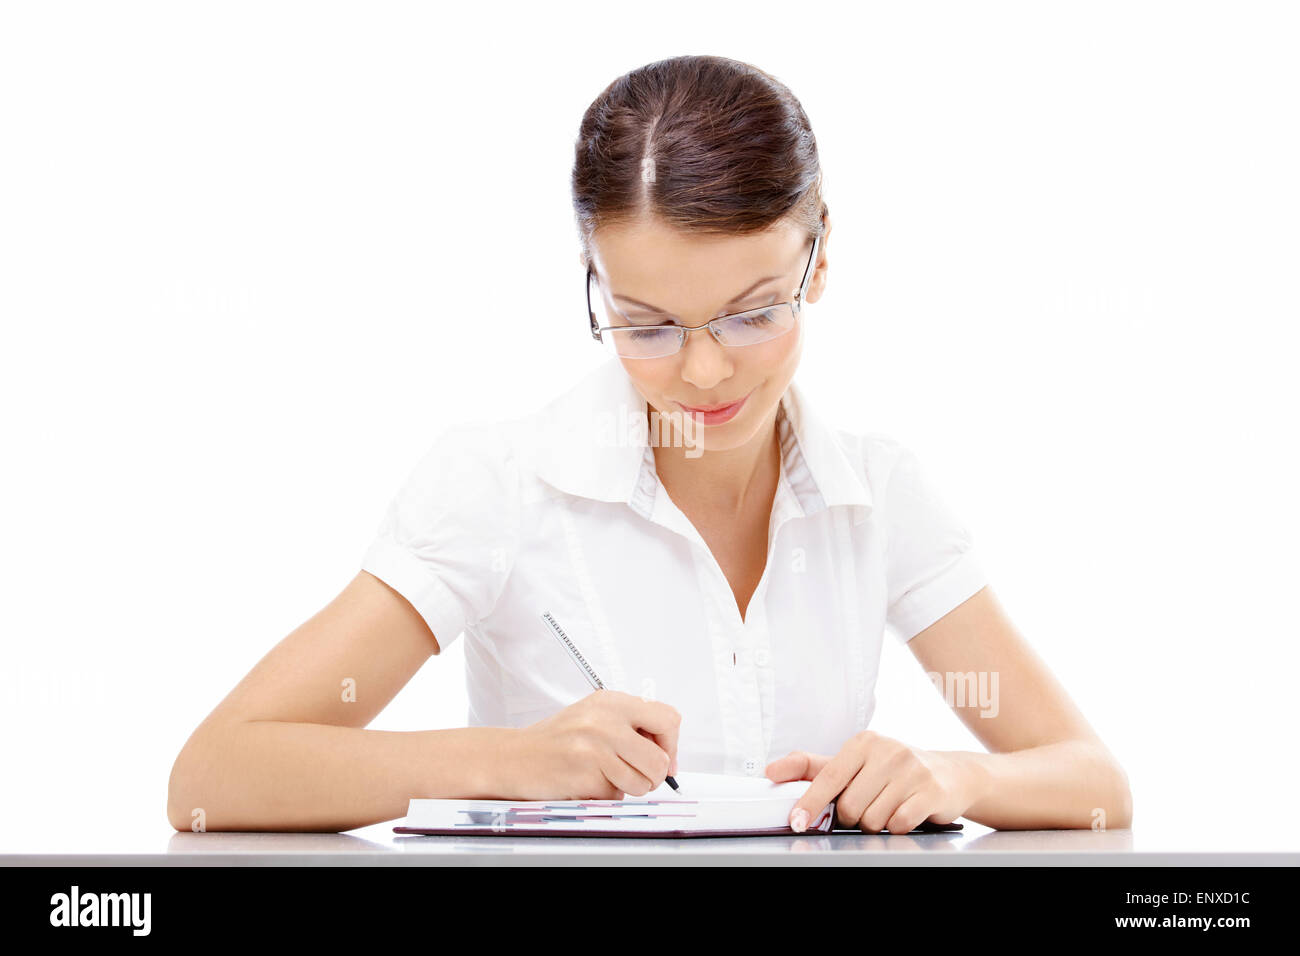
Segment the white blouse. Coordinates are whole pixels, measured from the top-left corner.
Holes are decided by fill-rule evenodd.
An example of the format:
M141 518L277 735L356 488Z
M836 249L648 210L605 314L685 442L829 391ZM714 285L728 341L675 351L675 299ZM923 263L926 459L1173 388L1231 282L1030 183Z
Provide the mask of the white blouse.
M817 416L796 381L786 390L778 415L782 468L770 518L767 564L743 620L728 582L702 537L663 489L656 472L643 399L614 357L544 407L518 419L444 427L394 498L361 565L395 589L422 615L442 648L464 634L470 726L527 726L592 692L592 687L541 619L549 611L606 687L666 702L682 713L678 755L681 770L761 776L767 763L794 749L833 754L871 719L884 629L906 642L987 584L968 533L929 485L910 450L884 435L831 429Z

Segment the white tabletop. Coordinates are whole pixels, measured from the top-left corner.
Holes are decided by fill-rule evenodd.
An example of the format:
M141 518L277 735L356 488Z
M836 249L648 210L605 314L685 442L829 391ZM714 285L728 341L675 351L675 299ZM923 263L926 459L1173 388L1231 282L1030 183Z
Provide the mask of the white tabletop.
M0 834L0 865L497 865L610 864L683 865L702 864L823 865L1249 865L1300 866L1300 844L1292 828L1260 824L1250 830L1149 824L1119 831L1064 830L998 831L965 820L963 831L892 836L849 831L785 836L700 838L574 838L519 836L419 836L392 833L400 819L338 833L227 832L177 832L164 825L106 827L8 828Z

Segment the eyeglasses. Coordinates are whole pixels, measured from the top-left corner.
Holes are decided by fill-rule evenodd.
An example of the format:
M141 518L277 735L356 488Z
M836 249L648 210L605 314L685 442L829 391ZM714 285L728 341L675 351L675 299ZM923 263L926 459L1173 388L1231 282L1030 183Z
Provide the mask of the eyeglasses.
M815 237L802 280L790 300L713 318L703 325L691 327L674 324L636 324L609 302L601 292L597 278L589 265L587 276L587 300L592 336L609 351L624 358L648 359L666 357L679 351L685 342L687 332L708 328L717 342L726 347L743 347L758 344L781 336L794 327L800 314L821 238Z

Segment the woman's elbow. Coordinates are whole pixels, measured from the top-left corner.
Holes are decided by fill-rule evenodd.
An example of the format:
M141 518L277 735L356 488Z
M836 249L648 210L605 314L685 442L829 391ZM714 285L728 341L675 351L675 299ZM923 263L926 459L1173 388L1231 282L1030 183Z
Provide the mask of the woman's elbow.
M196 786L192 769L194 762L191 746L187 743L175 760L171 769L168 780L166 809L168 822L175 830L185 832L202 828L202 811L195 815L196 810L194 796Z
M1100 816L1095 809L1093 815L1096 822L1092 825L1097 829L1126 829L1131 827L1133 812L1133 802L1131 788L1127 773L1117 759L1103 748L1103 755L1107 773L1103 779L1108 779L1110 784L1108 790L1112 795L1107 806L1099 808Z

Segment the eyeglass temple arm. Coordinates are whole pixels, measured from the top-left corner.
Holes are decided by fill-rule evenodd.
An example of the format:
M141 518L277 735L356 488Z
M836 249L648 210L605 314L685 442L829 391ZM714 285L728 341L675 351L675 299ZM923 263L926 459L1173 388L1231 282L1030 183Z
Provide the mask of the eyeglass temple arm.
M601 341L601 337L597 321L591 305L591 283L592 269L588 264L586 286L587 306L589 315L590 327L592 336L597 342Z
M801 307L803 303L803 297L805 293L812 274L820 241L820 236L815 236L809 260L806 266L804 276L800 284L796 297Z

